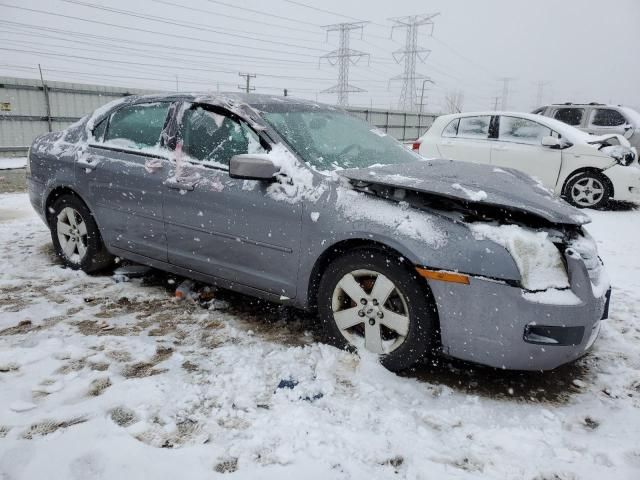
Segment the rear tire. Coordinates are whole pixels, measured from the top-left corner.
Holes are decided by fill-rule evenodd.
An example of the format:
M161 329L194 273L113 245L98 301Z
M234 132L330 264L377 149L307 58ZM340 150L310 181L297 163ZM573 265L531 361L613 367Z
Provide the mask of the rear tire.
M598 209L603 208L608 204L613 192L607 179L602 175L596 172L584 172L575 175L569 179L566 186L564 196L571 204L579 208L589 208Z
M49 218L49 225L55 252L65 265L74 270L82 270L88 273L95 272L110 266L114 264L114 257L106 250L96 223L89 209L78 197L71 195L63 195L55 200L51 206Z
M347 253L332 262L325 271L320 281L317 303L322 326L324 340L331 345L351 351L365 349L379 355L381 363L392 372L409 368L428 352L436 348L437 314L428 286L403 260L380 249L357 249Z

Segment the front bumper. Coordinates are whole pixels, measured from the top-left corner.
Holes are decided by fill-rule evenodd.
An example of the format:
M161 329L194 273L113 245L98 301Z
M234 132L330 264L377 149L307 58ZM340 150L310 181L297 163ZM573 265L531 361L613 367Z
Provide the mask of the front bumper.
M640 168L634 165L627 166L615 165L601 172L612 182L614 192L613 199L619 201L623 201L640 202Z
M586 353L593 344L599 332L601 320L606 311L609 292L605 289L595 293L587 269L581 257L569 251L565 254L573 301L564 303L542 303L538 300L534 301L520 288L494 280L471 277L469 285L431 281L430 286L436 300L440 322L442 346L446 355L494 367L515 370L549 370L577 359ZM582 327L584 332L578 340L573 335L573 344L542 344L525 341L525 332L532 326L565 327Z

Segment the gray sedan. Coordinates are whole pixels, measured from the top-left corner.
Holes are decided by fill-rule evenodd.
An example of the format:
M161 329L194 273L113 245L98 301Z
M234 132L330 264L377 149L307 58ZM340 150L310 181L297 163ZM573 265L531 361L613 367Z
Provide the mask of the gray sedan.
M583 227L590 219L518 171L470 163L422 159L379 130L337 108L288 98L253 95L175 95L128 97L105 106L63 131L37 137L30 150L28 179L31 203L50 229L57 254L68 267L91 272L106 268L120 257L233 290L304 309L316 310L327 342L341 348L370 350L391 370L406 369L430 351L499 368L531 370L550 369L580 357L591 347L608 312L609 284L593 241Z

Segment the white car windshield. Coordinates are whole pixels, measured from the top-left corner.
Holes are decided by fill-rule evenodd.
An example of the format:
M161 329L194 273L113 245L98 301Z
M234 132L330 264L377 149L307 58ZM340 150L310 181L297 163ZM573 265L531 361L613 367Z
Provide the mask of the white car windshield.
M362 120L337 109L319 108L314 105L284 104L260 106L261 115L278 133L291 148L306 162L318 170L331 170L368 167L375 165L407 163L422 159L406 148L399 142L382 131L375 128Z

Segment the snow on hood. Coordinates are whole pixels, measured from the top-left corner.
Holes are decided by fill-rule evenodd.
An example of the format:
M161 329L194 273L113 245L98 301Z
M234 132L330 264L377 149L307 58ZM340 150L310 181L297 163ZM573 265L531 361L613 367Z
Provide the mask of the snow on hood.
M528 175L513 169L504 168L498 172L486 165L446 160L428 160L380 167L340 170L338 174L351 180L390 186L471 203L485 205L534 215L556 224L581 225L589 223L590 219L579 210L554 196Z

